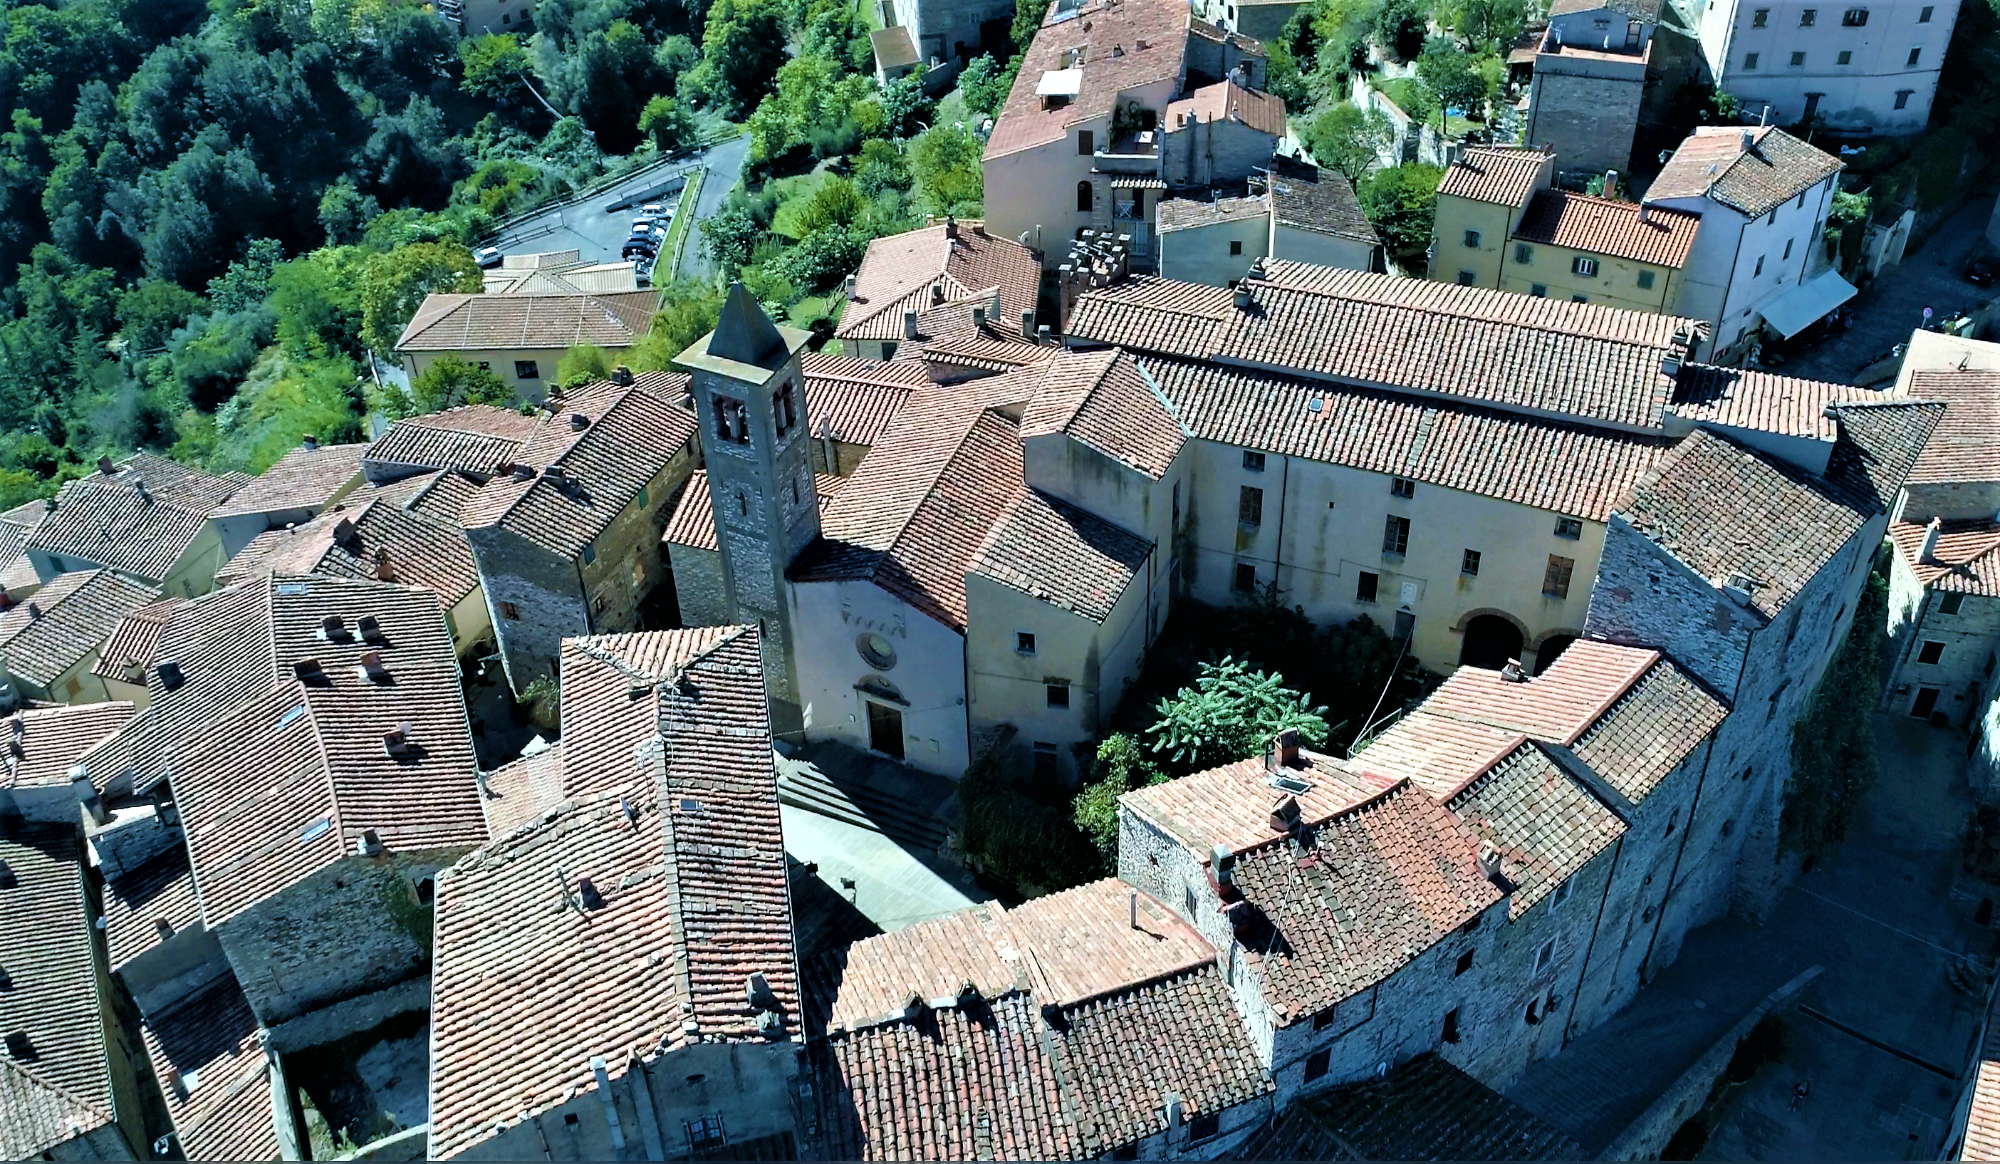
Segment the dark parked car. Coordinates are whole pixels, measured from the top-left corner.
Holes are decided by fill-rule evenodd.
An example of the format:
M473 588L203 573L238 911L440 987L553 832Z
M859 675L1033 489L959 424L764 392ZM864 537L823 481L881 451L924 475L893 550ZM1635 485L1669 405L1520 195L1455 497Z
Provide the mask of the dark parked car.
M1975 286L1984 287L1990 286L2000 279L2000 260L1992 257L1980 257L1972 260L1964 270L1964 278Z

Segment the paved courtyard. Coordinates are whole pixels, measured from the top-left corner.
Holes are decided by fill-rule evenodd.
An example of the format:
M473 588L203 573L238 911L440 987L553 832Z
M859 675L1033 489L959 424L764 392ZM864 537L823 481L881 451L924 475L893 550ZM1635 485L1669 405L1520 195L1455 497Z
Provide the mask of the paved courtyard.
M1922 322L1922 308L1930 307L1938 320L1979 307L2000 289L1975 287L1960 276L1967 261L1983 243L1983 233L1995 205L1992 191L1974 194L1967 204L1906 255L1903 262L1884 271L1875 283L1850 302L1852 325L1847 331L1786 362L1778 371L1791 376L1849 384L1861 369L1907 339Z
M1705 1154L1714 1158L1787 1159L1899 1159L1936 1152L1956 1094L1954 1081L1978 1029L1975 1002L1951 986L1946 970L1963 952L1991 953L1993 933L1970 922L1982 894L1959 878L1958 835L1972 804L1962 782L1963 737L1907 718L1876 718L1884 773L1842 850L1788 888L1762 928L1729 918L1690 933L1679 957L1627 1009L1526 1072L1505 1094L1568 1132L1593 1153L1603 1148L1712 1043L1771 992L1811 965L1825 969L1785 1017L1795 1034L1788 1061L1768 1067L1732 1098ZM1810 1095L1796 1112L1789 1109L1795 1084L1810 1081Z

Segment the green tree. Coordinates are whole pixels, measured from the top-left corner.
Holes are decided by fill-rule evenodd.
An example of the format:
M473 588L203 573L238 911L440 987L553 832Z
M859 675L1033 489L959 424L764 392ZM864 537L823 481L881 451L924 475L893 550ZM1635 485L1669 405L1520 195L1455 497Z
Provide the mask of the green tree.
M1478 48L1504 51L1520 38L1526 21L1527 7L1525 0L1447 0L1440 14L1443 23L1461 38Z
M959 124L934 126L913 140L908 151L908 165L915 182L919 198L926 210L939 215L950 213L975 217L983 196L982 143L972 132Z
M360 439L360 392L353 363L343 357L324 359L297 359L276 348L262 356L234 396L217 411L214 452L209 467L259 473L296 445L301 433L310 432L329 444Z
M1440 106L1440 133L1445 129L1447 111L1455 109L1470 117L1485 119L1484 103L1487 95L1487 81L1475 66L1473 59L1446 38L1434 36L1425 47L1416 64L1417 77L1436 98Z
M1405 62L1416 59L1423 50L1428 32L1429 9L1423 0L1384 0L1373 21L1374 42L1395 60Z
M1015 9L1010 28L1010 37L1018 55L1025 55L1039 30L1049 7L1047 0L1016 0Z
M1305 695L1285 687L1280 674L1260 672L1230 656L1218 662L1200 664L1194 684L1155 705L1156 722L1147 732L1155 751L1197 771L1256 755L1269 740L1283 731L1297 730L1304 745L1323 748L1329 735L1324 707L1313 707Z
M780 0L716 0L708 14L703 35L701 61L687 76L723 116L735 120L745 118L773 88L779 69L784 63L788 31Z
M1392 254L1404 258L1420 254L1428 247L1435 218L1436 190L1444 172L1437 167L1414 163L1379 170L1364 181L1357 192L1364 211Z
M469 404L508 404L514 400L513 391L499 375L450 353L441 355L411 380L410 402L418 415Z
M1136 737L1123 732L1110 734L1097 747L1091 778L1073 800L1073 820L1098 851L1106 874L1115 872L1119 838L1118 800L1127 791L1164 782L1168 779Z
M510 32L464 38L459 42L458 49L463 68L461 87L467 92L486 97L511 99L525 96L525 76L530 66L529 55L517 36Z
M365 195L358 191L347 176L343 175L341 179L326 189L320 200L317 216L327 235L328 241L338 245L349 245L360 241L370 221L381 212L379 204L374 195Z
M359 291L362 314L361 339L378 354L390 354L405 327L429 294L479 293L483 286L483 277L469 249L457 243L434 242L413 244L368 257Z
M719 318L724 296L710 284L682 278L663 289L660 304L648 333L627 350L625 362L636 371L666 369L681 352L714 329Z
M958 89L968 110L990 116L997 115L1010 92L1015 76L1014 70L1001 66L991 55L982 54L967 64L958 77Z
M1820 684L1792 731L1792 771L1781 812L1779 839L1784 848L1812 860L1824 855L1846 838L1866 793L1878 779L1880 770L1872 714L1882 692L1881 649L1885 636L1889 586L1879 561L1860 597L1847 636L1820 678Z
M276 316L276 340L293 363L359 355L364 314L361 287L365 256L355 247L326 247L273 267L269 305Z
M1394 143L1394 127L1385 115L1373 109L1364 111L1352 103L1343 102L1323 108L1308 126L1305 136L1308 147L1320 165L1339 173L1356 185L1378 165L1380 155Z
M128 351L138 354L164 349L173 333L184 325L190 317L205 306L201 297L177 285L154 280L142 280L118 296L117 305L120 335Z
M638 124L639 131L653 142L656 149L664 153L671 153L696 143L697 125L692 112L672 97L656 96L648 101L641 114Z
M700 223L704 253L728 273L749 263L756 246L766 235L764 228L759 226L748 209L739 205L726 205L716 213Z
M557 384L567 391L609 378L617 362L601 346L585 343L571 346L558 361Z

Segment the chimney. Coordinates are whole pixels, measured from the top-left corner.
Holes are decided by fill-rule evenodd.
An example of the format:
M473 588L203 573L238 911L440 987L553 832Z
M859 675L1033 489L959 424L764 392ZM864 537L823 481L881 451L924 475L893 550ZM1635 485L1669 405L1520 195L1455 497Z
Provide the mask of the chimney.
M947 214L945 218L945 234L948 239L956 239L959 234L955 216Z
M383 663L380 651L371 649L361 653L360 664L367 678L377 683L386 682L390 676Z
M334 540L344 542L353 538L355 533L355 527L350 519L343 517L338 520L333 528L332 533Z
M977 329L983 329L986 322L986 309L984 305L975 305L971 311L973 327Z
M26 604L29 616L31 620L42 618L42 611L38 602L31 600Z
M301 443L302 447L308 450L316 450L318 447L318 442L315 435L311 433L302 434Z
M603 908L606 902L589 877L579 877L577 883L577 891L584 908L593 910Z
M69 769L69 778L79 803L90 822L100 825L104 824L110 819L109 814L91 782L86 767L80 763Z
M100 472L105 475L115 475L116 471L116 467L109 456L103 456L98 459L97 466Z
M1210 856L1213 875L1218 886L1227 886L1233 884L1233 870L1235 855L1233 851L1228 845L1218 842L1212 847Z
M582 431L590 425L590 419L586 414L579 412L572 412L569 417L569 426L574 431Z
M1021 335L1023 339L1032 340L1036 338L1035 325L1035 314L1033 309L1022 311L1021 320Z
M1497 850L1486 846L1481 851L1477 860L1481 874L1494 884L1501 885L1503 881L1503 861Z
M408 755L412 748L410 730L407 724L399 724L383 734L384 753L391 757L400 757Z
M386 639L379 621L375 616L365 615L358 618L357 625L359 632L364 640L371 643L383 643Z
M1500 677L1504 682L1515 683L1525 682L1527 677L1523 671L1519 659L1508 659L1501 670Z
M122 671L125 681L135 684L140 684L144 682L144 670L142 665L135 659L128 657L122 661Z
M1299 762L1299 737L1296 730L1286 730L1266 741L1264 756L1266 770L1274 773L1297 766Z
M1176 1092L1169 1091L1164 1094L1164 1116L1169 1134L1182 1123L1183 1111L1182 1101Z
M336 614L328 614L322 619L320 636L322 640L331 641L345 640L348 636L343 618Z
M1607 171L1604 178L1603 197L1607 199L1616 199L1618 187L1618 172L1613 169Z
M4 860L0 860L0 888L14 888L18 886L18 880L11 866Z
M598 1085L598 1092L604 1107L609 1136L614 1151L621 1153L626 1149L626 1143L616 1106L616 1101L609 1076L605 1056L599 1055L592 1057L589 1064Z
M746 976L745 985L746 1004L753 1010L775 1010L778 1006L778 1002L765 974L761 972L753 972Z
M1667 377L1677 379L1682 367L1681 355L1677 352L1663 356L1660 365L1660 373Z
M931 301L934 305L943 303L945 296L945 291L941 281L935 282L931 285Z
M1137 889L1128 890L1128 914L1129 928L1133 930L1139 930L1138 913Z
M166 1071L166 1083L170 1092L178 1099L186 1099L189 1092L179 1068L169 1066Z
M1756 144L1755 132L1751 128L1746 128L1742 131L1741 140L1741 150L1746 153L1754 152Z
M175 932L171 921L164 917L159 917L154 920L157 936L162 942L171 938Z
M313 685L323 684L326 677L321 663L317 659L305 658L294 661L293 667L295 678L301 682Z
M358 855L369 857L380 855L384 850L377 830L373 828L368 828L363 830L356 843L356 851Z
M1250 288L1244 283L1239 282L1234 290L1234 305L1237 310L1246 310L1250 307L1252 300Z
M1941 518L1933 517L1926 527L1919 558L1921 563L1936 563L1936 549L1941 533Z
M1047 345L1051 342L1051 330L1049 325L1039 325L1036 329L1035 339L1038 344Z
M1301 818L1301 812L1296 797L1287 792L1272 803L1269 816L1271 827L1276 831L1288 833L1297 828Z
M374 554L374 574L379 581L392 582L396 579L396 572L391 559L390 551L385 547L378 547Z
M843 288L844 297L851 301L854 300L857 288L857 275L851 274L845 277Z
M914 340L918 338L918 312L913 308L907 308L903 314L903 331L905 339Z
M614 367L611 377L613 383L620 386L630 386L634 381L634 376L629 366L621 364Z
M1641 201L1637 217L1640 223L1647 224L1650 222L1650 203Z

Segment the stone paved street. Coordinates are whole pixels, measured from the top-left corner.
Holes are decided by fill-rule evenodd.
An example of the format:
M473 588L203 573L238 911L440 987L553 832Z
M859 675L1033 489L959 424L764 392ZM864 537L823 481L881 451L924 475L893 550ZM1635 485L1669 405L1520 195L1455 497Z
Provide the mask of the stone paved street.
M1992 935L1969 921L1978 895L1954 890L1958 865L1957 835L1971 804L1962 782L1963 738L1908 719L1883 716L1876 721L1885 772L1847 844L1788 890L1763 928L1725 919L1689 934L1680 956L1624 1011L1525 1073L1506 1095L1570 1133L1594 1153L1608 1143L1729 1027L1773 990L1810 965L1826 968L1800 1001L1824 1020L1795 1009L1785 1014L1795 1033L1794 1051L1786 1063L1766 1068L1734 1098L1707 1151L1714 1158L1795 1159L1893 1159L1936 1150L1955 1095L1954 1085L1925 1063L1953 1073L1963 1064L1977 1028L1973 1001L1950 988L1944 968L1960 951L1990 952ZM1801 1077L1811 1079L1811 1096L1800 1112L1787 1110L1794 1086Z
M1983 243L1983 232L1993 208L1993 195L1989 192L1973 195L1968 204L1954 215L1851 302L1853 325L1845 332L1786 362L1778 371L1791 376L1849 384L1859 370L1900 343L1922 322L1921 309L1928 305L1939 319L1982 305L1997 289L1975 287L1960 276L1965 263Z

